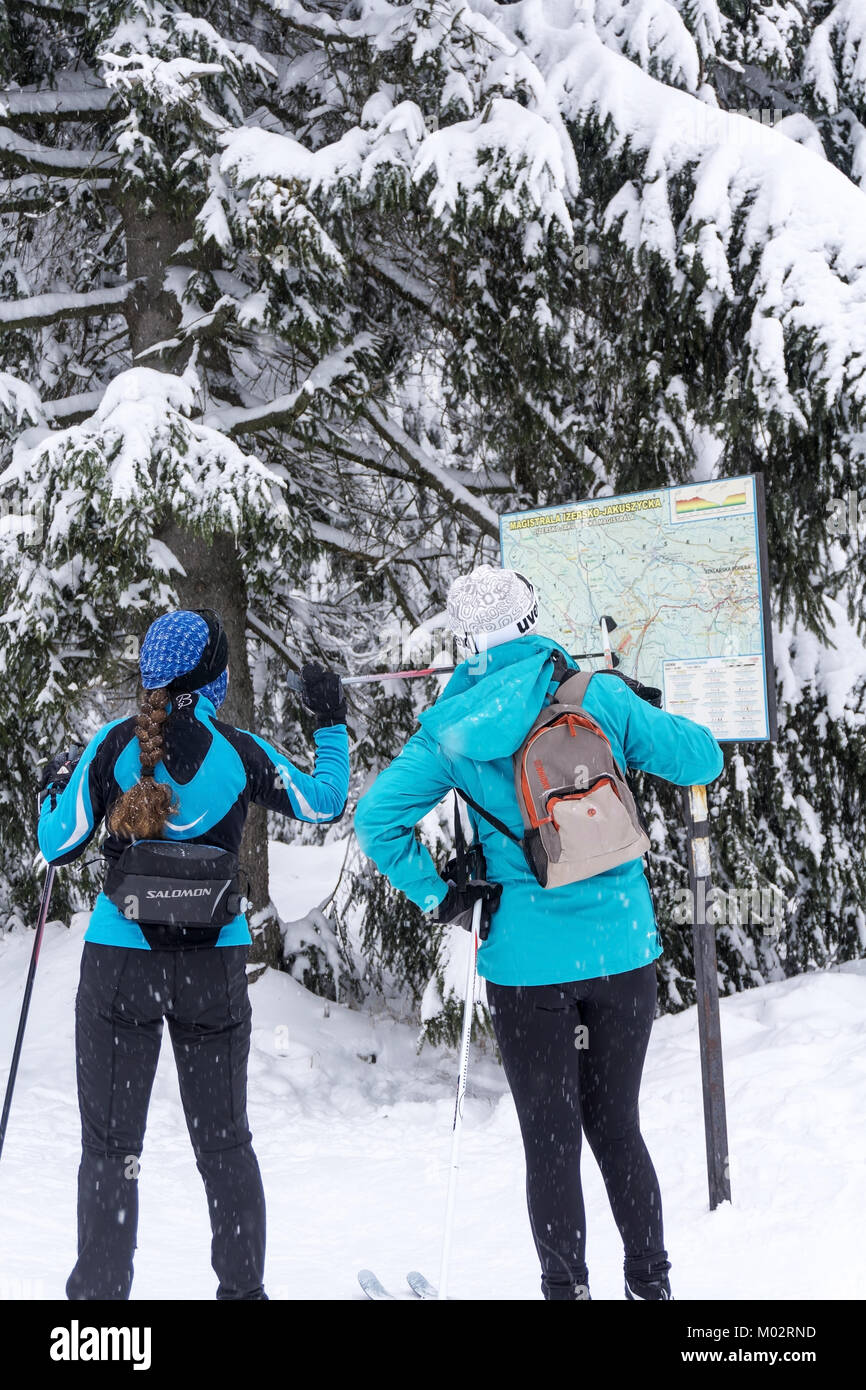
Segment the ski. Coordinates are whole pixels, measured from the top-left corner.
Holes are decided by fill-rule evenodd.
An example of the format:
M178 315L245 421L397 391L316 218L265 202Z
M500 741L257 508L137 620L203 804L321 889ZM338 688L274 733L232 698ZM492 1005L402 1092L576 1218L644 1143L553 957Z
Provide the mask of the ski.
M409 1286L416 1297L422 1300L438 1300L438 1291L420 1271L410 1271L406 1276Z
M364 1293L371 1301L394 1300L394 1295L388 1292L373 1271L363 1268L358 1274L358 1281Z
M396 1296L388 1291L373 1271L368 1269L363 1269L357 1273L360 1286L367 1298L373 1301L391 1300L396 1302ZM438 1299L438 1291L422 1273L412 1270L406 1276L409 1287L417 1299L425 1301L434 1301Z

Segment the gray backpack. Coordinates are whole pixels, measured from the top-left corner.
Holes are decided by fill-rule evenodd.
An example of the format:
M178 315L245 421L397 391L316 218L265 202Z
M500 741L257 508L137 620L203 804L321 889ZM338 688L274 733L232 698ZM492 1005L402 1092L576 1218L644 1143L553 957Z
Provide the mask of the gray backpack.
M524 825L524 835L520 838L458 788L463 799L488 822L521 847L531 871L543 888L553 888L582 880L644 855L651 846L625 774L616 762L608 737L582 706L588 685L595 672L572 672L557 653L553 675L560 681L553 700L542 709L513 758L516 791Z

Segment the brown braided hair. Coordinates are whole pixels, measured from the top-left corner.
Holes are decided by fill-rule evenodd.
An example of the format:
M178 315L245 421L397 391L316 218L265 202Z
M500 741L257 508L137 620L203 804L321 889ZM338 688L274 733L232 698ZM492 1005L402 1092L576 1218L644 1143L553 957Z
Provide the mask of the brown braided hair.
M176 804L170 786L154 780L155 765L164 757L163 725L166 718L169 693L165 687L145 691L134 732L140 744L141 772L139 781L121 795L112 808L108 820L109 829L114 833L132 840L161 838L164 827Z

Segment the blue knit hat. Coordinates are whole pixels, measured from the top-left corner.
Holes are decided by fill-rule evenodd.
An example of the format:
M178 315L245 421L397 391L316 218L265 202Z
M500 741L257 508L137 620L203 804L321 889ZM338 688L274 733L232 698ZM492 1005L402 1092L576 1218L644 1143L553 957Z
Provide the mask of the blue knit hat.
M202 657L209 637L208 625L202 617L188 610L178 610L161 616L149 627L142 646L139 660L143 689L154 689L168 686L172 680L194 669ZM196 692L211 701L216 709L225 699L228 680L227 669Z

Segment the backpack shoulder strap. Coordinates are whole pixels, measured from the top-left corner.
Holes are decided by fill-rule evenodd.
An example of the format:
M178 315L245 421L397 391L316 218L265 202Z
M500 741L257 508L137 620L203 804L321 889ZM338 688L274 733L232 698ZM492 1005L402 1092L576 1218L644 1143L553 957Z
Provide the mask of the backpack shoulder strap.
M554 698L554 703L562 703L581 707L583 703L589 683L594 673L593 671L573 671L560 683Z
M594 672L575 670L561 651L557 650L553 652L553 670L552 677L557 686L552 703L564 703L581 707L585 697L586 689Z
M489 813L460 788L454 787L455 791L472 809L497 830L518 845L522 844L522 838L516 835L501 821Z
M562 653L556 650L553 654L553 680L559 683L554 699L558 701L564 698L567 704L581 705L590 679L593 672L573 671ZM459 787L454 787L455 792L481 817L515 844L523 845L522 837L516 835L500 820L488 812Z
M552 654L553 666L552 678L558 684L560 684L569 677L573 669L569 664L564 654L559 650L554 650Z

